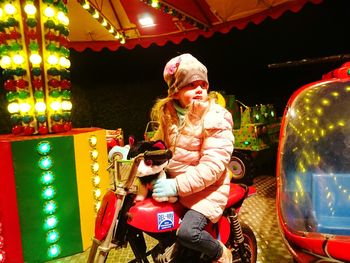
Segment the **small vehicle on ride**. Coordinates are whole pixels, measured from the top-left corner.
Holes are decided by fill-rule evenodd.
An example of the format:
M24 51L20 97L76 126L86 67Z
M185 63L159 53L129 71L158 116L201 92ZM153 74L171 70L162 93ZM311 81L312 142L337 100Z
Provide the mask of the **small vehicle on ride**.
M277 201L276 205L280 228L288 248L296 262L350 262L350 122L350 63L345 63L342 67L324 75L323 80L303 86L292 95L286 107L282 122L277 160Z
M145 151L130 160L119 160L115 157L108 167L113 179L113 183L103 198L101 206L97 214L93 242L87 263L99 262L105 262L111 249L116 249L124 247L129 243L136 258L130 262L149 262L147 257L151 256L154 262L209 262L201 254L179 246L176 240L176 231L180 225L182 217L186 210L179 202L172 203L168 202L156 202L153 198L148 197L141 201L135 201L138 191L136 182L138 166L143 159L146 163L157 161L158 163L166 161L172 157L172 152L168 150ZM241 262L252 263L257 261L257 243L254 233L249 226L244 223L239 222L238 217L239 210L245 199L251 194L255 192L255 188L231 183L230 195L225 212L217 224L208 224L207 229L214 237L219 238L233 253L233 262ZM157 245L148 251L143 234L143 232L159 241Z

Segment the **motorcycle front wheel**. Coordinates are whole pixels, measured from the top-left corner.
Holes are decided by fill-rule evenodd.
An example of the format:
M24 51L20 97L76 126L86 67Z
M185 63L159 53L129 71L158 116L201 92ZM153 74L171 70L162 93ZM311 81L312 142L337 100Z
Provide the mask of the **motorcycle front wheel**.
M235 239L230 237L230 244L227 244L227 246L231 251L233 255L233 262L255 263L256 263L257 259L257 243L255 235L251 228L246 224L241 222L240 222L243 234L244 240L244 249L243 253L244 257L243 259L239 250L238 249L237 244L233 241L231 241Z

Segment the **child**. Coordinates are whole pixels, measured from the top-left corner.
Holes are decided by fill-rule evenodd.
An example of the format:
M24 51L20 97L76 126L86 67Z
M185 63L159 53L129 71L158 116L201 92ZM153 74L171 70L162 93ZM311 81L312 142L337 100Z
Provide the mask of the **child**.
M190 54L183 54L170 60L166 65L164 71L164 78L168 86L168 97L158 100L152 109L151 118L161 124L152 140L163 140L168 148L172 150L173 156L166 169L169 179L164 178L158 179L154 182L153 196L157 198L178 195L181 203L189 209L183 219L177 235L178 242L184 246L204 253L215 262L232 262L232 254L221 242L216 240L204 229L209 220L215 223L221 216L228 199L229 189L229 175L226 167L230 160L233 149L234 138L232 131L233 123L231 114L225 109L214 102L209 100L207 70L205 66Z

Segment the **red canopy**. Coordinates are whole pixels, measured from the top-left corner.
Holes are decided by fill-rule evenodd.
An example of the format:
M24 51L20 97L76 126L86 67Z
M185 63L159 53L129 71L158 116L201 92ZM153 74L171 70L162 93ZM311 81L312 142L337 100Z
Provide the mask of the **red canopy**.
M70 47L78 51L82 51L88 48L98 52L103 48L107 48L113 51L117 50L121 45L130 50L138 45L146 48L154 43L160 46L164 45L169 41L177 44L186 39L192 41L196 40L199 36L210 37L216 32L227 33L233 28L244 29L250 22L258 24L268 17L275 19L279 17L286 11L298 12L308 1L315 4L322 2L322 0L176 0L158 1L158 7L151 7L152 0L69 0L68 9L70 21ZM107 29L101 25L104 19L120 33L125 36L125 44L121 44ZM141 26L139 19L148 14L154 21L152 26ZM81 6L87 3L90 7L89 12ZM99 18L91 17L97 10Z

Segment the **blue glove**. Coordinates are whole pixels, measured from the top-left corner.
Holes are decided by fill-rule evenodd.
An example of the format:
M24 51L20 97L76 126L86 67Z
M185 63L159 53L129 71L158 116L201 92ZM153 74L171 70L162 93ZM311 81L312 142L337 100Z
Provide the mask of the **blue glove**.
M164 178L159 178L154 181L153 182L153 192L152 196L157 198L161 197L176 196L177 194L177 188L175 179L167 179L163 177Z

